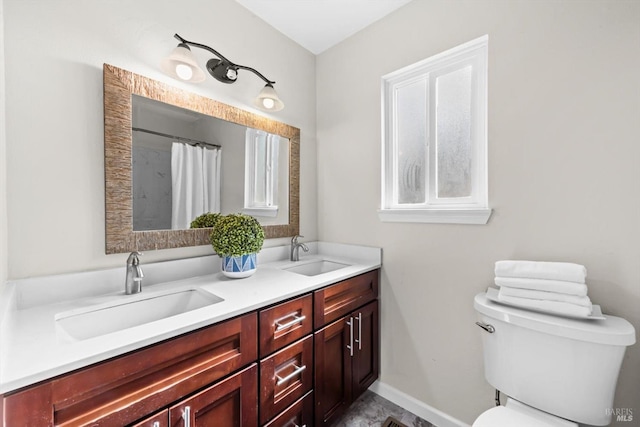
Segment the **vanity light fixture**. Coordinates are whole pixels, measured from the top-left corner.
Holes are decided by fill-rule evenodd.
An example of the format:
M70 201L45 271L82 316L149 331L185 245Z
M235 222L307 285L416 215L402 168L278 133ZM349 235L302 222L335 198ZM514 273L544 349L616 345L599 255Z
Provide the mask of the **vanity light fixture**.
M173 35L180 42L170 55L161 62L161 69L171 77L185 81L197 83L205 80L205 73L198 65L191 51L189 46L200 48L208 51L217 57L208 60L206 68L210 75L220 82L230 84L236 82L238 75L238 70L246 70L252 72L267 83L254 100L254 104L259 108L269 111L278 111L284 109L284 104L277 95L273 86L275 82L270 80L253 68L233 63L211 47L186 40L177 34Z

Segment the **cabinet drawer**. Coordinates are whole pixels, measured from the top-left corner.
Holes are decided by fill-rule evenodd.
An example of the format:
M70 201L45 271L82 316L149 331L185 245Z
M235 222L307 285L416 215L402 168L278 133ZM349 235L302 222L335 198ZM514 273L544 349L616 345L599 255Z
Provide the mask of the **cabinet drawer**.
M313 427L313 411L314 407L313 392L310 392L306 395L297 401L266 425L264 427Z
M378 269L343 281L314 292L314 328L318 329L327 324L339 318L348 314L359 307L377 298L378 294Z
M261 361L260 368L260 424L265 423L311 390L313 381L313 340L311 334L309 336L281 350L269 357Z
M83 425L102 426L127 425L138 420L239 369L257 360L257 313L251 313L103 362L54 379L5 397L4 416L17 426L42 425L54 425L62 427ZM35 425L29 420L40 420Z
M149 417L145 419L131 425L130 427L169 427L169 411L170 410L166 409Z
M308 295L289 301L261 311L259 316L260 340L260 357L264 357L312 332L312 294Z

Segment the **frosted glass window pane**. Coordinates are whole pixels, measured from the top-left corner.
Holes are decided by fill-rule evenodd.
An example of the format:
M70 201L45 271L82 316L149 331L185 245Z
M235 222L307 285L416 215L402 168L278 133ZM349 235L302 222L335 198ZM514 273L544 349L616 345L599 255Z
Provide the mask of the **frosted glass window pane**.
M471 166L472 156L471 133L471 101L472 67L468 66L438 77L436 81L436 95L437 99L436 122L437 178L437 198L448 198L467 197L471 195Z
M398 204L424 203L426 196L426 155L427 125L426 121L427 113L427 82L423 80L396 89L397 127L397 169L398 191Z

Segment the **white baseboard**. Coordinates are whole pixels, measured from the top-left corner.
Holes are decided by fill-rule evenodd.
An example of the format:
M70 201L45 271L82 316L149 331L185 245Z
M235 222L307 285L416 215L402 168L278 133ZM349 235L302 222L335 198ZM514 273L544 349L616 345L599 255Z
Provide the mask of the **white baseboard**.
M368 389L375 393L420 417L438 427L470 427L469 425L459 420L408 395L385 383L377 381Z

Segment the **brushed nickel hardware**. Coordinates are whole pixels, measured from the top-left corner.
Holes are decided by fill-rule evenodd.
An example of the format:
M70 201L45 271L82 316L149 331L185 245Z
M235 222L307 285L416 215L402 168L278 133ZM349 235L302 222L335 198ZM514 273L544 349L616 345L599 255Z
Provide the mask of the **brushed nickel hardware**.
M289 328L299 323L301 323L306 319L305 315L298 316L296 311L276 320L275 322L276 328L276 332ZM281 321L290 317L294 317L291 321L284 323L280 323Z
M495 331L495 327L490 324L483 323L478 321L479 322L475 322L476 324L477 325L486 331L490 333L494 333Z
M143 254L137 251L135 251L130 253L126 263L126 271L125 290L125 294L129 295L138 293L142 291L142 280L144 276L139 260L139 256L142 256Z
M190 424L190 406L186 406L183 411L182 417L184 422L184 427L191 427Z
M276 385L279 386L286 382L287 381L303 372L306 368L306 364L299 367L293 363L290 365L296 368L292 372L284 377L280 377L280 376L276 374L276 378L277 380Z
M354 345L353 347L354 342L353 329L353 317L350 317L350 319L351 320L347 321L347 324L350 328L350 344L346 346L350 351L350 356L353 357L354 353Z
M304 252L308 252L310 250L309 249L304 243L298 242L298 238L304 238L304 236L299 235L295 235L291 240L290 256L290 260L295 262L299 261L299 249L302 248Z
M358 351L362 350L362 314L360 311L358 315L356 318L358 321L358 338L354 341L359 344L358 345Z

